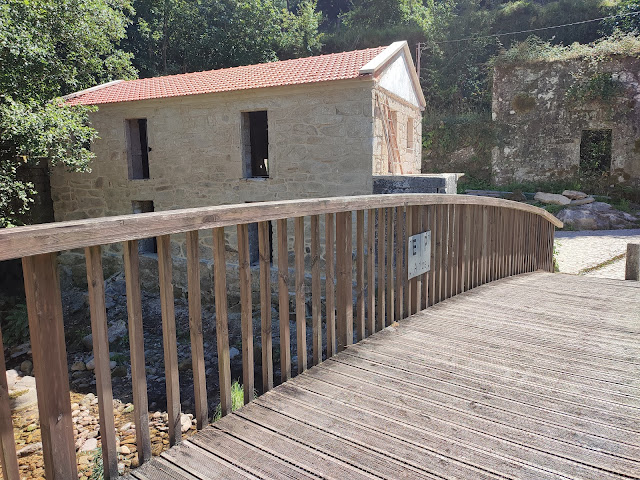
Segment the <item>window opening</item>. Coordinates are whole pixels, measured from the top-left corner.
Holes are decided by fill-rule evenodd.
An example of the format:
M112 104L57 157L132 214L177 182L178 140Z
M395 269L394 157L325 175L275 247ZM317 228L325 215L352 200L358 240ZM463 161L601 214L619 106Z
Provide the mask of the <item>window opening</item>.
M414 120L412 117L408 117L407 122L407 149L413 149L414 147Z
M126 120L127 132L128 154L128 171L130 180L143 179L149 179L149 161L148 154L150 150L148 146L147 127L147 119L130 119Z
M269 178L268 155L269 151L267 111L242 112L242 131L243 153L243 176L246 178Z
M138 249L139 253L157 253L157 246L156 237L146 238L138 240ZM154 206L153 201L145 200L147 201L132 201L132 209L134 214L154 212Z
M580 148L580 172L583 174L600 174L609 172L611 168L612 152L612 129L601 129L599 130L583 130L582 133Z

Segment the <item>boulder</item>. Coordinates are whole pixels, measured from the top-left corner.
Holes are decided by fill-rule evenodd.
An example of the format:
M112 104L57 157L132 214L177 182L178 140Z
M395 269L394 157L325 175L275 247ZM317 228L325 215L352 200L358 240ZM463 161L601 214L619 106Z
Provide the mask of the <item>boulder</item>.
M584 198L571 200L570 206L576 206L585 205L591 203L592 203L596 200L594 198L589 196Z
M567 197L572 200L577 200L582 199L587 197L587 194L583 192L570 190L564 190L562 194L562 195Z
M637 225L638 218L614 208L610 205L606 203L594 201L588 204L567 208L560 211L556 216L560 220L566 225L576 230L608 230L630 228Z
M563 195L554 194L541 192L537 192L534 197L534 200L547 204L562 205L567 205L571 203L571 200L567 197Z
M20 370L26 375L31 375L31 374L33 370L33 365L31 361L29 360L25 360L21 363L20 368Z
M76 371L82 371L86 370L86 366L84 362L81 361L77 361L73 363L71 367L71 371L75 372Z

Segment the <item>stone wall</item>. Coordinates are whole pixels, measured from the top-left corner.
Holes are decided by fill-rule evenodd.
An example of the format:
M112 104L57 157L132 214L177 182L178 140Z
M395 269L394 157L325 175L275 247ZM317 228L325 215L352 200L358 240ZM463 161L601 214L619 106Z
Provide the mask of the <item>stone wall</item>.
M419 107L378 86L373 92L374 118L373 173L377 175L400 174L408 175L421 173L422 131L422 113ZM400 165L392 162L392 171L389 170L389 154L383 118L383 106L385 101L396 118L397 142L400 161ZM412 139L408 137L410 128L413 128Z
M590 62L578 60L545 62L514 66L498 66L494 71L492 115L498 131L498 144L492 151L493 180L499 183L547 180L551 181L573 179L578 173L582 130L612 129L611 179L618 184L640 187L640 59L631 57L614 58ZM598 75L613 87L614 94L608 98L601 98L583 89ZM583 95L571 95L582 90Z
M371 94L373 81L356 80L310 85L275 88L102 105L90 118L100 137L92 147L96 155L91 173L70 173L61 168L53 168L51 182L56 221L132 213L132 201L152 201L155 211L234 203L365 194L372 193L373 106ZM269 178L243 178L241 112L267 110L269 135ZM129 180L125 119L147 118L150 179ZM184 235L174 235L172 239L173 255L185 257ZM201 235L202 254L211 254L211 237L207 231ZM235 245L235 232L228 229L228 245ZM117 245L109 251L119 251Z

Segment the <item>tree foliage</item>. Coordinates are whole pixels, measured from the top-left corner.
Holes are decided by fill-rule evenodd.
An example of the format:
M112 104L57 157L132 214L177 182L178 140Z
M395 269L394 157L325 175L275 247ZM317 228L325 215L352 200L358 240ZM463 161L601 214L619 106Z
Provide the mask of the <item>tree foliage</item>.
M20 180L20 169L31 163L50 161L53 165L61 163L74 170L87 170L92 155L88 147L97 133L87 125L87 108L62 106L57 98L69 93L116 78L130 78L136 75L130 63L131 55L118 48L118 43L125 35L131 4L125 0L4 0L0 6L0 122L0 226L6 226L18 221L19 216L28 208L33 191L33 185Z

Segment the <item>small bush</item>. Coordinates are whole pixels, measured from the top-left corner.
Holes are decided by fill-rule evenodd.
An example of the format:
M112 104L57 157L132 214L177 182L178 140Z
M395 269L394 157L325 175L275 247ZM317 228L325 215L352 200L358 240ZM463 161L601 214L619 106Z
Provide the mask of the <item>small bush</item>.
M237 380L232 383L231 388L232 412L240 408L244 405L244 393L243 386ZM222 417L221 408L221 404L219 403L216 408L214 413L213 420L214 422L218 420Z
M5 344L11 346L23 344L29 340L29 334L27 308L25 304L17 304L9 310L3 322L2 327L3 340Z

